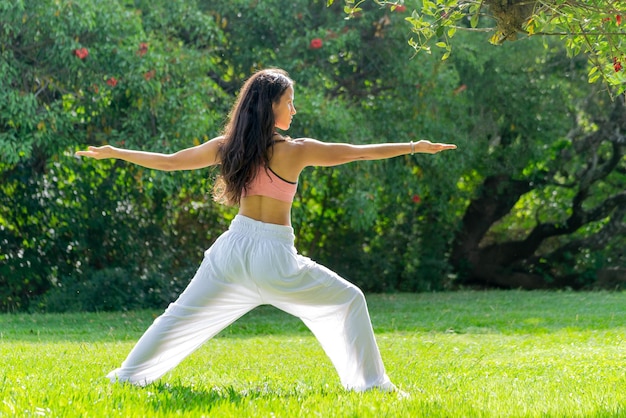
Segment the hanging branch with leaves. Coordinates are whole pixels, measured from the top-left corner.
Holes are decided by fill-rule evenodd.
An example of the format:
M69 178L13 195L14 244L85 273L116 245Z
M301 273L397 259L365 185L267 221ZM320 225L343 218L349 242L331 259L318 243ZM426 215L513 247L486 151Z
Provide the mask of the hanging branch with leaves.
M413 34L408 41L415 51L430 53L433 46L444 50L442 58L447 59L452 52L452 38L460 30L492 33L488 41L497 46L523 37L544 36L556 36L562 39L568 51L572 56L584 53L589 57L589 82L604 81L617 95L626 91L626 31L621 19L626 19L626 3L622 0L423 0L420 7L412 11L406 18ZM359 16L363 11L362 5L366 0L345 0L344 10L350 19ZM371 0L377 5L395 10L399 8L406 9L403 1ZM335 1L328 0L328 6Z

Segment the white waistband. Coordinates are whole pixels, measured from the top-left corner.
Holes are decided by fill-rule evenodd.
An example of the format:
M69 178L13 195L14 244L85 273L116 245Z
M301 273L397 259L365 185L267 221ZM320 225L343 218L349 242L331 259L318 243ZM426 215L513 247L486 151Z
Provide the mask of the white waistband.
M237 214L230 224L229 230L239 232L248 235L256 235L270 239L276 239L284 242L293 244L295 238L293 228L289 226L267 223L255 220L251 218Z

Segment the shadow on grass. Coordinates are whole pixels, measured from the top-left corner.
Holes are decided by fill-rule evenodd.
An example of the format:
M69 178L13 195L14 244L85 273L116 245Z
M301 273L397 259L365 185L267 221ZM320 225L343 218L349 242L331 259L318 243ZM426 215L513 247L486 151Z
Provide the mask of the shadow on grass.
M206 389L199 389L187 386L179 385L173 385L160 383L147 388L156 392L155 396L150 396L150 402L154 409L163 412L175 412L181 410L205 409L208 413L214 405L225 403L239 404L246 396L236 391L233 387Z
M590 329L597 330L623 327L626 322L626 292L579 292L463 291L463 292L367 295L373 325L377 335L389 332L435 332L517 334L557 332L564 329ZM74 313L58 314L10 314L0 315L0 341L55 342L61 341L78 342L112 342L137 340L162 311L131 311L125 312ZM262 335L310 335L309 331L300 320L271 306L260 306L247 314L219 334L219 338L243 338Z
M170 413L179 413L183 411L194 411L201 410L208 413L215 407L225 404L231 404L236 406L244 402L256 399L283 399L311 395L311 391L302 392L295 388L289 392L265 385L260 385L256 388L239 391L232 386L208 388L201 388L180 384L156 383L140 389L150 391L149 403L156 411Z
M115 312L43 314L8 314L0 315L0 341L25 342L89 342L93 343L127 341L136 341L163 311L141 311ZM262 335L309 335L310 331L299 319L270 306L260 306L247 314L218 334L217 338L244 338Z

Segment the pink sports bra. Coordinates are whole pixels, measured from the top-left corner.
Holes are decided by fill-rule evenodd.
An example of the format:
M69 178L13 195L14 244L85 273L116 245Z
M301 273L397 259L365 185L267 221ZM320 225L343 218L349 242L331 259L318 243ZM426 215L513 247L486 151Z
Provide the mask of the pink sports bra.
M260 169L256 176L247 188L247 192L244 190L242 197L252 196L256 195L265 196L287 202L292 202L297 189L297 182L294 183L284 179L276 174L271 168L267 167L267 171L263 168Z

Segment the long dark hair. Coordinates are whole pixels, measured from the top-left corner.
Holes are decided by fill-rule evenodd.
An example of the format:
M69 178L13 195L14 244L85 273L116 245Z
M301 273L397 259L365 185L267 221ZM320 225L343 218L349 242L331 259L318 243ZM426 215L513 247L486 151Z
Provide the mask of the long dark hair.
M239 204L242 194L248 187L260 168L268 166L275 133L275 119L272 104L278 103L283 93L294 84L285 71L278 69L266 69L257 72L245 82L231 111L228 122L223 133L224 139L219 151L221 163L220 173L216 181L214 189L214 197L217 201L231 205Z

